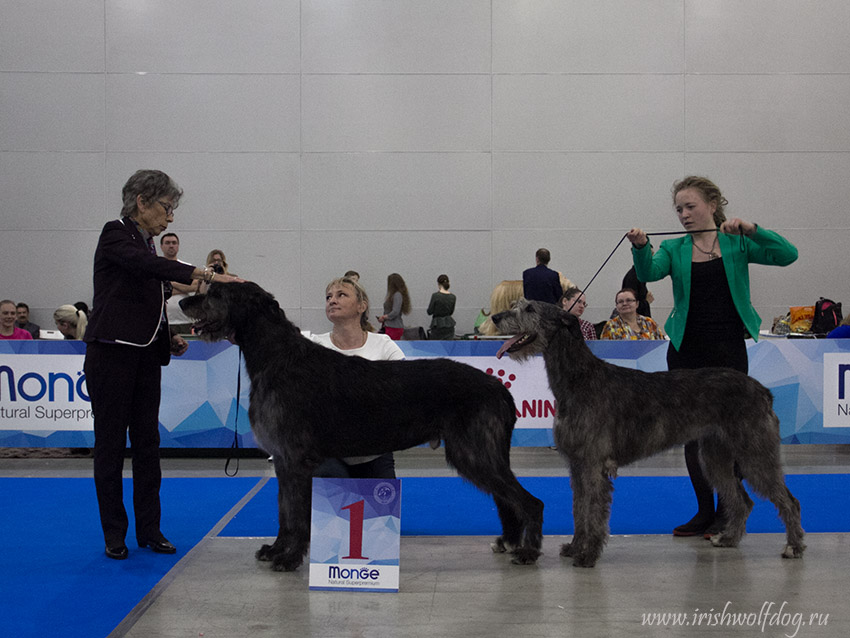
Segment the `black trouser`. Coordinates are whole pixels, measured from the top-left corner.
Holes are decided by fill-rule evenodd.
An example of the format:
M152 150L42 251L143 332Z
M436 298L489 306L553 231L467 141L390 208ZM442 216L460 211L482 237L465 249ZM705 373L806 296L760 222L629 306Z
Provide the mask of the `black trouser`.
M368 462L357 464L349 464L340 459L333 458L325 459L313 473L313 477L326 478L357 478L396 479L393 453L386 453Z
M104 538L108 547L124 543L128 527L128 518L123 502L123 471L126 442L128 431L132 450L133 499L136 537L143 540L159 539L161 510L159 493L161 481L158 420L159 415L161 368L159 350L155 344L143 348L123 345L92 342L87 345L84 370L94 418L94 477Z
M668 370L683 369L695 369L711 367L721 367L730 368L748 374L748 359L746 345L744 338L731 340L689 339L686 335L678 352L670 342L667 353ZM697 441L691 441L685 445L685 461L698 504L698 517L709 519L713 518L715 513L713 489L706 480L699 462L699 446Z

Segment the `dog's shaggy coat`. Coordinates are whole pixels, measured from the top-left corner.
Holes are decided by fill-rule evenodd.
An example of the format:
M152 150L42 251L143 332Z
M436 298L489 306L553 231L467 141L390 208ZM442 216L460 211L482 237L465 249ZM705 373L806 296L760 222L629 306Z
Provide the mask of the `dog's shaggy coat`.
M512 551L514 564L533 564L539 556L542 542L543 503L525 490L510 469L509 452L517 412L511 394L496 378L472 367L444 359L405 361L375 361L346 356L306 339L287 318L272 295L253 283L212 285L206 295L195 295L180 302L185 313L194 320L195 333L210 341L228 339L241 346L251 384L249 414L252 430L259 445L272 455L279 486L279 534L272 545L263 545L256 555L259 560L271 561L275 570L293 571L301 564L308 547L312 472L324 458L374 455L408 448L431 441L443 439L447 461L461 476L494 498L504 533L491 545L494 552Z
M555 442L570 466L575 531L572 542L562 546L561 556L571 556L575 566L592 567L600 556L607 540L613 484L616 468L690 440L699 440L700 460L708 480L723 499L728 519L722 531L710 539L715 547L736 547L745 532L745 523L754 504L735 473L735 464L754 491L774 503L786 528L787 543L781 556L800 559L805 549L799 502L786 487L780 459L779 422L772 408L771 392L746 374L730 369L714 368L648 373L612 365L595 357L585 343L575 317L553 305L521 300L513 309L493 316L493 321L503 334L516 335L504 344L498 355L508 352L512 358L521 360L542 352L550 387L556 400Z

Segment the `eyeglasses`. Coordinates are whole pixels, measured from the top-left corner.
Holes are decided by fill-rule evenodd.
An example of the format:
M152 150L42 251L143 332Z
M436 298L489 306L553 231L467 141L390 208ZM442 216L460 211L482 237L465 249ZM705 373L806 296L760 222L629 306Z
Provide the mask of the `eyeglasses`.
M158 200L157 199L157 203L165 209L166 217L174 218L174 207L172 204Z
M626 304L635 303L636 299L631 298L633 299L622 299L617 301L615 305L622 305Z

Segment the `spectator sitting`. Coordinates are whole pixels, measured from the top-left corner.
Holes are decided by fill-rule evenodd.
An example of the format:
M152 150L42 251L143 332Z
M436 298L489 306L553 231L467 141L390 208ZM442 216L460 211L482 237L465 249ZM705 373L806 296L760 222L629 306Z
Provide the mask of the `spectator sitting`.
M550 260L550 253L548 249L541 248L536 251L536 267L524 270L523 275L523 296L527 299L557 304L563 293L559 273L547 268Z
M359 283L360 276L358 272L357 271L349 270L344 274L344 278L346 278L350 279L356 283Z
M523 295L523 282L520 280L504 280L497 285L492 291L490 299L490 308L489 313L483 313L487 318L479 325L478 332L483 335L494 336L500 334L493 324L490 318L493 315L510 309Z
M74 307L84 313L87 318L90 314L90 310L87 304L82 301L78 301L73 304Z
M618 311L618 316L611 319L606 323L600 338L604 340L663 340L665 337L656 322L650 318L637 314L637 299L634 290L626 288L619 291L615 297L616 307Z
M57 308L53 315L54 320L57 328L64 336L66 340L71 339L81 340L84 336L88 320L86 314L72 305L65 304Z
M18 327L30 333L33 339L39 339L40 326L29 321L29 308L27 304L22 302L18 302L16 308L16 322Z
M369 301L365 290L351 278L345 277L331 281L326 288L326 316L333 325L329 333L311 335L313 341L348 356L357 356L374 361L381 360L402 360L404 356L400 348L386 335L372 333L368 323ZM328 458L314 471L314 476L330 478L396 478L393 453L389 452L378 456L350 457L340 459ZM358 379L350 379L353 384Z
M581 317L587 305L586 297L578 287L570 287L564 293L560 301L561 307L577 317L582 334L585 340L597 340L596 330L593 324L581 318Z
M15 302L10 300L2 300L0 303L0 339L5 340L32 340L33 338L29 332L17 326L16 323L17 314Z
M647 287L645 283L640 281L637 277L634 266L632 266L623 278L622 289L629 288L635 291L638 302L637 311L638 314L646 317L651 317L651 309L650 304L654 301L654 297Z
M840 324L834 329L828 333L827 338L850 338L850 313L848 316L843 318Z
M433 315L429 330L429 339L436 340L454 340L456 323L452 316L456 303L456 296L449 291L450 283L447 275L441 274L437 279L438 291L433 293L427 309L427 315Z

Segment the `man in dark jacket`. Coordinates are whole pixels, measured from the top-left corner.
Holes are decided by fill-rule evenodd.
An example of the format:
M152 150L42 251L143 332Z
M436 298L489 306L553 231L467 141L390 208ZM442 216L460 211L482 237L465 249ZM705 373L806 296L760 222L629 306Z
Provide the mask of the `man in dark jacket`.
M523 293L525 298L529 300L535 300L554 304L558 302L563 293L558 273L548 268L548 264L550 260L550 253L548 249L541 248L536 251L536 267L527 269L523 273Z

